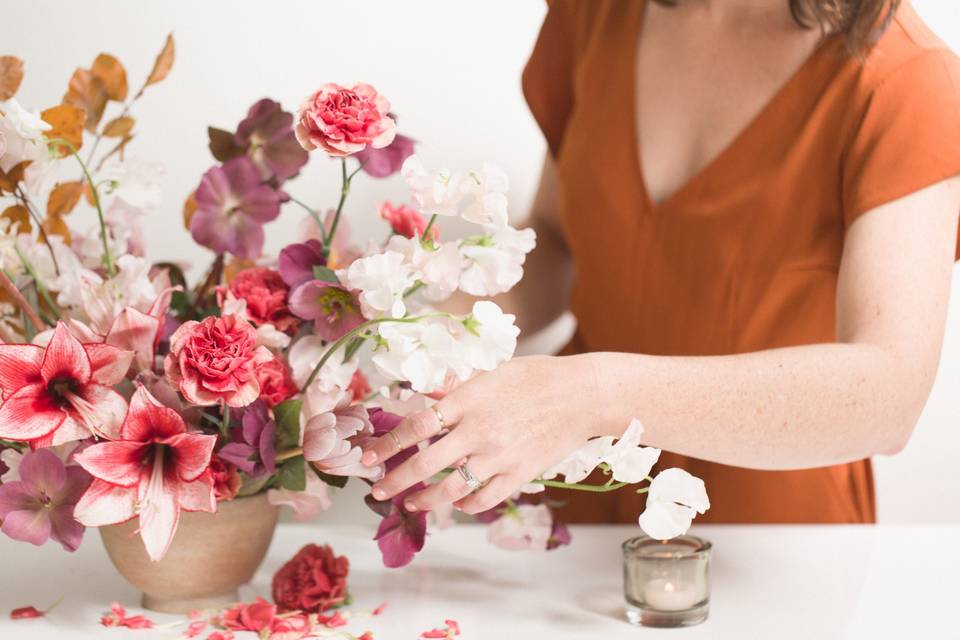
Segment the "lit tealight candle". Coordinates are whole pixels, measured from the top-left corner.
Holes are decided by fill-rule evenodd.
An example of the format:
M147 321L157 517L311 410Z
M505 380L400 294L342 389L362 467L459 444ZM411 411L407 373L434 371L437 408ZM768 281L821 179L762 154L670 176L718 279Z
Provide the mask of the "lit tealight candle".
M653 579L647 583L644 589L644 599L649 606L661 611L681 611L689 609L696 605L702 598L701 590L682 584L676 584L671 581L663 579Z

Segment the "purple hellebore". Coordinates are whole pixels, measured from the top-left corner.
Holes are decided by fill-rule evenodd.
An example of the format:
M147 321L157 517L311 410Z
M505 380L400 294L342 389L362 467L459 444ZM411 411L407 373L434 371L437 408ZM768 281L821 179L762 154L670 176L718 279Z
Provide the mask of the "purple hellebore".
M252 478L256 478L266 473L273 474L276 470L276 456L275 445L276 423L270 416L267 406L262 400L258 400L244 409L241 420L242 428L234 427L231 432L232 441L217 452L220 458L231 463Z
M197 209L191 221L190 230L194 240L218 253L228 252L239 258L256 259L261 255L264 242L263 225L277 218L280 212L281 195L273 187L262 183L259 171L252 160L245 155L229 160L220 167L213 167L204 174L195 196Z
M234 139L236 146L245 149L259 170L262 180L276 179L278 185L297 174L308 161L309 153L301 147L294 134L293 121L293 114L283 111L280 104L268 98L264 98L253 104L250 108L246 117L239 123Z
M326 266L326 260L323 255L323 248L321 242L315 239L310 239L303 243L296 243L286 246L280 253L278 259L278 270L283 280L291 289L303 283L314 279L314 266Z
M1 530L11 538L40 546L51 538L61 544L66 551L74 551L79 547L85 527L74 519L74 507L91 482L91 476L79 466L67 466L51 450L39 449L24 454L19 466L20 480L0 484L0 518L3 522Z
M314 333L327 342L335 341L365 321L359 300L355 294L340 284L318 280L310 280L299 285L291 291L288 301L288 307L293 314L305 320L314 320Z
M361 162L363 171L374 178L383 178L388 177L399 171L405 161L414 151L415 140L397 133L392 143L384 148L376 149L369 145L352 156Z

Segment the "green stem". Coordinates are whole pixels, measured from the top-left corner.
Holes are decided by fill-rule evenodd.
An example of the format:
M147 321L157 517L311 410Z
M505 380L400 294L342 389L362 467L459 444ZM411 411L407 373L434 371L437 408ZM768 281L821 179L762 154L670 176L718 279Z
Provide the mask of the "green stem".
M437 220L438 214L433 214L430 219L421 236L421 242L425 242L429 239L429 235L436 220Z
M85 178L91 189L93 200L97 212L103 249L103 259L106 266L109 277L113 277L116 272L113 258L110 252L107 237L106 226L98 191L86 164L80 157L78 151L74 145L65 139L59 138L48 140L49 145L60 145L69 149L80 165Z
M419 280L404 292L403 297L406 298L412 295L418 291L425 286L425 281Z
M229 405L224 404L222 411L222 419L221 423L220 428L221 433L226 437L229 433L230 425L230 409Z
M35 286L40 295L48 305L57 320L61 319L61 313L58 306L52 298L47 290L42 284L36 271L33 266L22 253L16 245L13 246L24 268L33 280Z
M292 458L302 455L303 452L301 448L297 447L289 450L277 453L275 457L275 461L279 463Z
M290 195L290 201L296 204L308 212L308 213L319 227L323 246L327 246L326 231L325 226L318 212L305 203Z
M326 236L324 247L325 254L329 255L342 212L345 201L349 191L351 179L356 172L348 176L346 162L346 158L341 158L341 190L340 197L330 229Z
M539 479L531 481L534 483L556 488L567 489L599 493L603 493L617 490L629 484L630 483L620 482L612 484L596 485L588 485L572 483L568 483L560 481Z

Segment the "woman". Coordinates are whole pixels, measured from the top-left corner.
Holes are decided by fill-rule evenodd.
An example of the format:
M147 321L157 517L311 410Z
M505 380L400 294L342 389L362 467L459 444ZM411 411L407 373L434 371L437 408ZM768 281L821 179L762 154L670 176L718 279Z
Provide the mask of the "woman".
M705 480L713 505L702 522L874 522L875 512L870 456L897 452L906 444L927 397L938 365L957 237L960 202L960 62L922 23L909 4L890 0L559 0L551 5L523 78L526 98L550 148L530 222L539 237L523 283L503 301L528 332L543 327L569 306L579 322L576 335L561 357L524 357L467 382L429 410L408 417L395 433L364 453L366 463L379 462L448 426L453 431L385 476L373 493L383 499L462 461L485 486L471 493L458 473L406 499L409 507L424 510L452 500L467 514L489 509L594 435L620 435L634 415L645 425L644 443L676 453L661 458L663 466L681 466ZM642 508L641 496L627 493L565 497L568 520L633 522Z

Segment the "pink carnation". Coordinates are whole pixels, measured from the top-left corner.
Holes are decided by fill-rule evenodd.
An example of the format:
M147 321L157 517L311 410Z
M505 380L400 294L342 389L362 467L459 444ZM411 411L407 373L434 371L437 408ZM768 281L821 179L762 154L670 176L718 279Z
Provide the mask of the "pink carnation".
M271 408L297 394L299 390L284 362L278 358L273 358L257 368L257 378L261 387L260 398Z
M256 267L243 270L234 277L226 288L233 296L246 302L247 317L256 325L273 324L279 331L289 331L300 321L290 313L286 303L289 288L279 272L265 267ZM221 289L219 293L222 297L225 291Z
M348 88L328 82L307 99L299 111L295 134L301 145L308 150L319 147L331 156L342 157L361 151L368 146L379 149L388 146L395 137L395 122L389 115L390 103L369 84L359 83Z
M234 315L227 315L220 317L207 317L201 322L189 321L180 326L170 338L170 351L165 360L165 371L168 378L192 404L211 405L222 401L233 408L247 406L260 396L260 386L256 373L257 367L274 358L269 350L256 344L257 334L252 325Z

